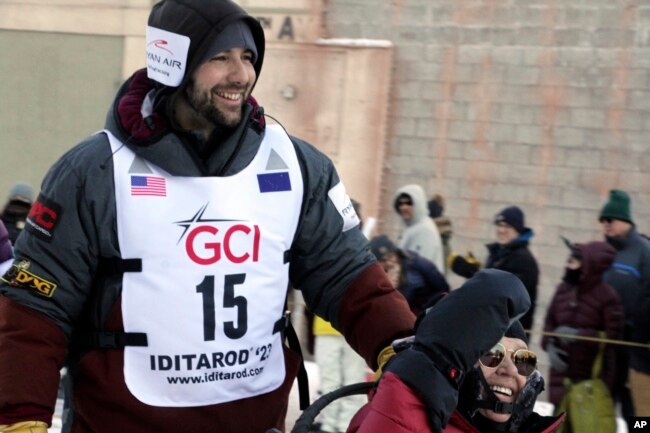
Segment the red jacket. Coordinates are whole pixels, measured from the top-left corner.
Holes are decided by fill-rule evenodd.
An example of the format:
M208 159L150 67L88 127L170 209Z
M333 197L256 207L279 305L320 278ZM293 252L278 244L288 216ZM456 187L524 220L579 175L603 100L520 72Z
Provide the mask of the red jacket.
M360 409L352 420L346 433L432 433L427 418L425 407L416 394L393 373L387 372L381 379L376 393L371 397L371 401ZM543 417L534 413L519 431L529 433L550 433L556 430L564 420L564 415L557 417ZM460 412L455 411L443 433L482 433L467 420Z

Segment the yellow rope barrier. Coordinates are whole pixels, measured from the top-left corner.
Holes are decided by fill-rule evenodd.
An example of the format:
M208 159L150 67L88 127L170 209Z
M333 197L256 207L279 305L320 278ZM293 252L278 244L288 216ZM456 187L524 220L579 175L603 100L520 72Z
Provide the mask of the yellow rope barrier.
M607 344L630 346L635 347L646 348L650 349L650 344L646 344L634 342L604 338L581 336L569 334L565 334L543 331L530 330L526 330L527 333L532 334L538 334L553 337L557 337L569 339L588 341L595 342L603 342Z

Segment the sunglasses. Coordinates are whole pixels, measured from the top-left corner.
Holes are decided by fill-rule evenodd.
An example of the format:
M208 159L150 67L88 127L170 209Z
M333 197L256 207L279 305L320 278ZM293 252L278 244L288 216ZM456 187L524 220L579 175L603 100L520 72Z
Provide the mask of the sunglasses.
M519 374L526 377L530 376L535 371L537 364L537 357L534 352L526 349L511 350L507 350L501 343L497 343L491 350L479 358L479 362L484 366L488 368L496 368L500 366L504 360L507 352L511 352L511 359L516 367Z
M600 222L603 223L609 223L611 224L613 220L613 218L605 217L604 218L600 218Z
M409 200L401 200L397 202L397 205L398 207L404 205L409 205L409 206L413 205L413 202Z

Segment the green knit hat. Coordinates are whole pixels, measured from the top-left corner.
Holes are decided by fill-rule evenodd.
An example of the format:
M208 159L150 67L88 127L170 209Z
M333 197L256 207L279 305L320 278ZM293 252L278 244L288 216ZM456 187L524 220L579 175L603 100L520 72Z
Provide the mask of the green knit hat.
M619 190L611 190L609 194L609 198L603 207L600 213L599 219L610 218L625 221L631 223L633 223L631 216L630 205L630 197L626 192Z

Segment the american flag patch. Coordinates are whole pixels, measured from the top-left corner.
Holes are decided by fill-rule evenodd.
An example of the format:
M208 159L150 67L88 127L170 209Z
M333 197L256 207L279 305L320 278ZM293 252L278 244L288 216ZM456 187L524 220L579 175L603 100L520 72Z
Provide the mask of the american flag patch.
M131 176L131 196L166 196L166 182L165 178L148 176Z

